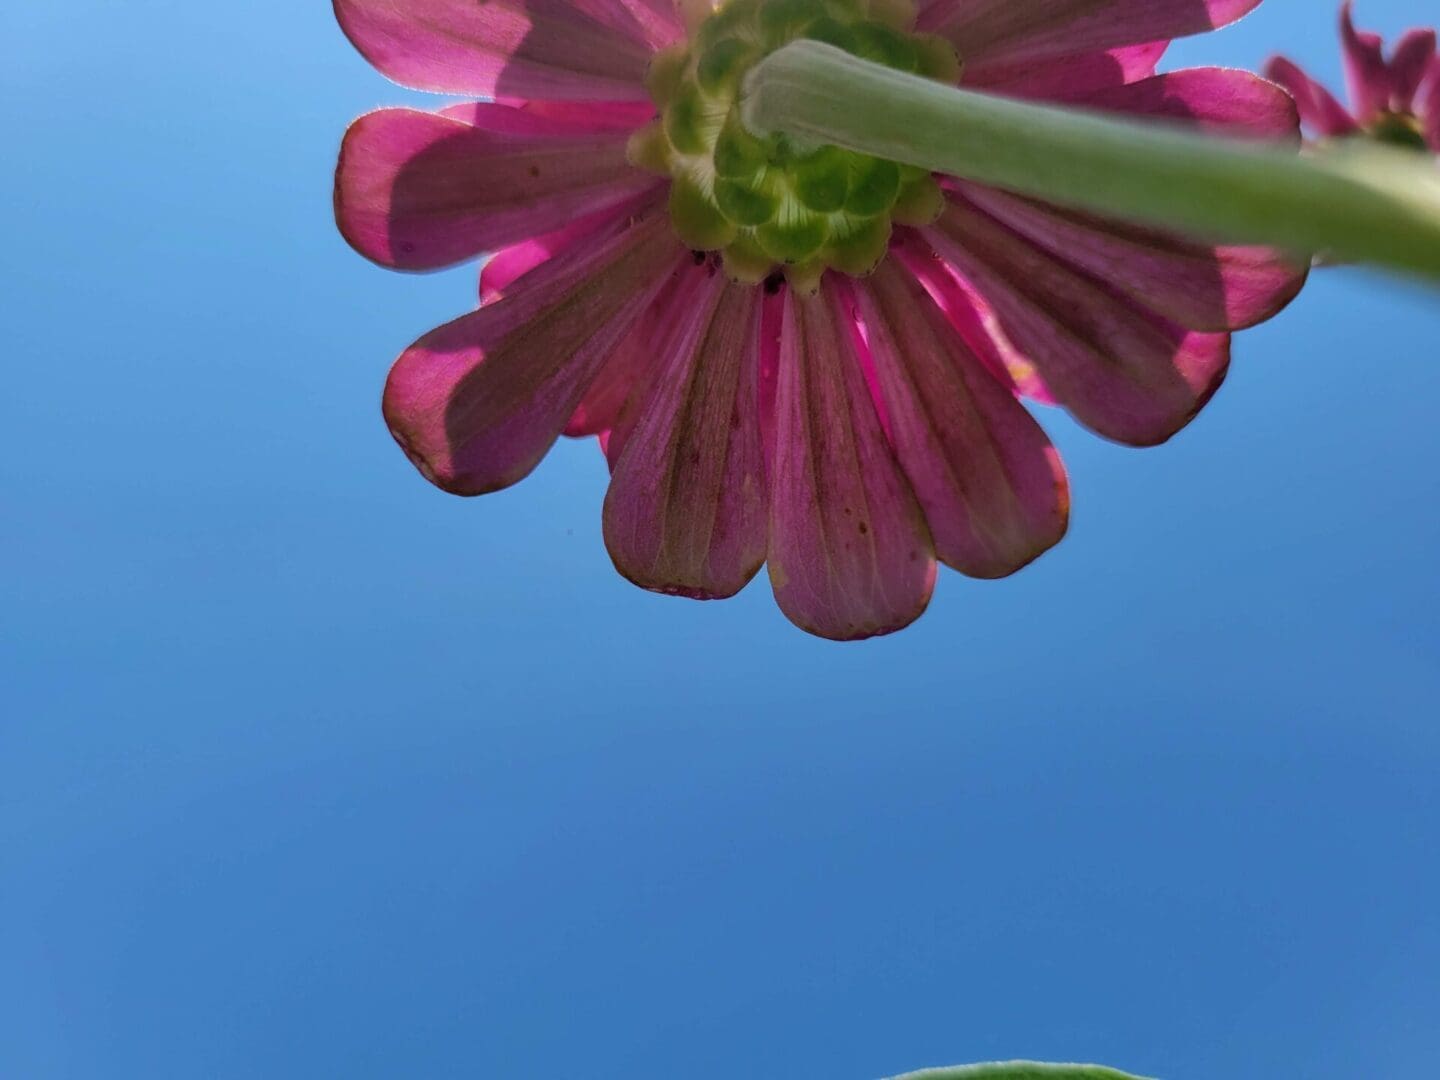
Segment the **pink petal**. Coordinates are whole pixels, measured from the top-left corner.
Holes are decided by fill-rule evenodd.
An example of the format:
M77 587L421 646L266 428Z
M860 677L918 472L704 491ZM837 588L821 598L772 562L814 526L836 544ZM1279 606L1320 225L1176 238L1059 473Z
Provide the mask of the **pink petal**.
M786 290L776 395L770 514L769 573L777 602L788 618L807 631L830 639L853 640L895 631L914 621L927 607L937 573L933 545L918 504L885 439L856 354L846 312L828 277L819 295L807 298Z
M483 303L493 302L506 292L519 279L558 254L581 242L617 217L628 216L651 197L648 192L620 204L581 218L562 228L499 250L483 266L480 275L480 298Z
M759 399L761 435L766 454L767 475L773 475L773 453L775 445L775 409L778 387L781 341L786 303L783 285L774 290L767 289L762 304L759 339Z
M1156 66L1170 43L1161 41L1081 54L1039 64L1029 61L971 64L964 69L962 81L965 85L979 87L1011 96L1039 100L1065 101L1108 86L1121 85L1154 75Z
M872 277L855 285L859 313L865 323L867 346L874 362L891 440L929 523L940 560L971 577L998 578L1014 573L1058 542L1067 529L1069 498L1064 469L1044 432L1008 389L991 375L928 297L921 284L890 259Z
M899 230L891 251L919 281L969 349L1001 383L1010 387L1015 393L1047 405L1057 404L1033 365L1006 336L997 315L983 297L956 274L952 266L938 257L916 230Z
M1421 90L1418 112L1424 122L1427 141L1432 150L1440 155L1440 58L1431 64L1431 74L1425 87Z
M622 130L629 133L655 118L656 110L652 102L558 102L509 99L495 102L461 102L439 109L440 114L489 130L500 132L546 134L584 134L605 131Z
M947 36L967 63L991 64L1046 60L1200 33L1233 22L1257 6L1261 0L939 0L922 11L917 24L919 29Z
M629 580L651 590L700 599L723 598L739 592L758 571L766 557L767 505L757 407L758 305L755 288L730 284L713 266L692 271L709 279L694 306L675 315L686 324L674 350L662 359L660 374L615 469L604 507L604 540L618 570Z
M1308 260L1297 260L1272 249L1234 245L1212 247L1154 230L1068 211L964 182L955 186L968 200L1039 247L1132 297L1136 302L1189 329L1216 332L1246 328L1271 318L1297 296L1308 275Z
M1341 7L1340 29L1344 53L1344 67L1354 113L1361 125L1367 125L1382 111L1387 110L1392 94L1392 82L1389 67L1384 58L1382 37L1373 33L1356 31L1353 22L1353 2L1346 0Z
M688 311L695 303L696 276L682 272L672 277L662 288L651 305L609 355L566 426L565 434L576 438L620 429L613 442L616 458L628 438L647 392L667 337L677 323L676 313ZM607 458L612 440L607 439Z
M958 198L926 235L931 246L990 301L1008 337L1034 363L1047 387L1082 423L1106 437L1131 445L1154 445L1165 441L1186 425L1216 391L1229 365L1229 336L1189 332L1035 246Z
M628 340L607 359L606 364L569 423L571 431L607 426L609 430L605 443L605 455L613 472L643 414L653 384L663 368L660 360L684 349L683 339L689 324L686 313L692 315L703 303L702 297L710 280L707 274L696 271L693 252L687 265L662 289Z
M1436 55L1437 36L1434 29L1412 29L1405 33L1395 47L1390 64L1392 96L1389 106L1394 112L1407 113L1413 110L1416 94Z
M653 345L657 330L654 304L636 322L605 359L598 373L563 429L565 435L576 438L612 432L617 426L624 424L620 437L615 442L617 454L633 426L625 408L635 398L634 410L638 410L638 403L650 381L650 372L656 361ZM675 285L673 281L661 289L661 298ZM609 459L609 437L606 450Z
M338 21L356 48L386 76L411 88L456 94L566 100L641 101L647 97L642 81L653 48L622 3L603 0L573 5L560 0L387 0L333 0Z
M456 494L475 495L509 486L529 473L553 444L606 356L644 310L684 254L672 235L663 209L655 205L638 220L619 219L586 244L552 260L502 300L436 329L405 351L392 368L385 392L384 413L393 435L420 471L436 485Z
M1282 57L1273 57L1265 67L1265 76L1286 89L1295 99L1302 122L1318 135L1325 137L1347 136L1359 130L1358 125L1346 110L1323 85L1313 79L1290 61Z
M1294 99L1274 84L1245 71L1217 68L1193 68L1166 73L1123 86L1104 88L1075 99L1088 107L1187 122L1203 130L1228 135L1290 141L1299 145L1299 117Z
M356 119L345 136L336 175L335 208L340 231L358 252L386 267L410 270L434 269L460 262L492 249L555 230L576 219L614 206L658 185L656 179L628 164L624 132L571 135L520 131L533 122L517 110L491 106L487 118L507 113L517 133L486 130L438 114L399 108L379 110Z

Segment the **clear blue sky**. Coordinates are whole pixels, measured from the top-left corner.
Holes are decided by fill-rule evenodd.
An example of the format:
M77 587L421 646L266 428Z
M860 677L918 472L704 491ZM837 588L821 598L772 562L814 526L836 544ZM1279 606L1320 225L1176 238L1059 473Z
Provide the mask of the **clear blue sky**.
M1353 271L1325 272L1284 317L1238 339L1233 376L1207 413L1171 445L1143 453L1107 445L1044 413L1071 469L1076 503L1071 538L1032 569L1000 584L944 576L929 615L900 636L848 648L804 637L775 611L762 579L734 603L701 605L643 594L613 574L598 534L606 470L593 444L565 444L521 487L477 502L452 499L423 484L383 431L377 401L388 361L416 335L471 303L473 272L409 278L373 269L335 235L329 207L333 151L352 114L408 99L354 56L320 0L11 3L0 8L0 101L4 379L0 415L0 1078L24 1080L434 1077L737 1080L866 1080L924 1065L1013 1056L1097 1060L1174 1080L1440 1076L1440 566L1440 299ZM1271 0L1241 28L1175 49L1169 62L1255 65L1276 45L1339 79L1329 3ZM1431 6L1418 0L1362 0L1361 21L1393 32Z

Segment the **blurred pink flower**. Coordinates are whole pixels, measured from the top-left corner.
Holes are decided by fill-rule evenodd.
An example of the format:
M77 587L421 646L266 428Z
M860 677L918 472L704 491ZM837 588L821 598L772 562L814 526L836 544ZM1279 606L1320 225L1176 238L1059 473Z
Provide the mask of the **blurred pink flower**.
M685 72L715 84L720 22L860 11L863 22L827 30L909 62L956 49L969 87L1166 119L1226 133L1298 142L1298 118L1288 94L1246 72L1209 68L1155 74L1168 39L1233 22L1260 0L933 0L898 21L895 2L842 3L837 0L736 0L717 10L645 0L334 0L341 27L381 72L411 88L494 99L427 112L384 108L354 122L341 149L334 200L340 231L360 253L388 268L428 271L495 252L481 274L482 306L418 339L393 365L383 403L390 430L420 471L443 490L470 496L514 485L534 468L561 434L600 436L612 473L603 519L605 542L620 573L647 589L701 599L733 596L767 563L777 603L797 626L832 639L858 639L903 628L928 606L939 561L976 578L1011 575L1059 541L1068 527L1068 482L1054 449L1018 396L1061 405L1092 431L1127 445L1156 445L1179 431L1214 394L1228 369L1230 332L1272 317L1300 290L1306 269L1266 249L1208 245L1056 208L966 182L917 177L859 232L826 240L751 224L749 204L716 212L724 181L712 166L720 120L688 114L668 73L687 55ZM685 173L654 174L656 137L662 161L702 162L713 183L694 204ZM856 168L889 183L894 166L868 159L850 165L849 207L857 205ZM805 243L822 254L762 260Z
M1320 138L1341 138L1362 135L1392 144L1440 153L1440 58L1437 54L1435 29L1412 29L1403 34L1387 58L1382 36L1354 28L1352 2L1346 0L1340 8L1340 30L1350 102L1348 110L1322 85L1285 57L1274 57L1266 64L1265 75L1288 89L1298 103L1303 124Z

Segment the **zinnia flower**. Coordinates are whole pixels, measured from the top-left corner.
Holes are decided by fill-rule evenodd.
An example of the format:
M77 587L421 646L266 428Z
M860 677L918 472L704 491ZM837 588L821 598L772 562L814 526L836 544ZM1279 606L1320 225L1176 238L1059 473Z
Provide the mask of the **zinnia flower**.
M916 12L897 0L687 0L334 0L343 30L380 72L411 88L492 99L427 112L391 107L360 117L343 140L334 199L340 230L360 253L395 270L433 270L495 251L481 273L482 306L419 339L393 365L383 400L388 427L422 474L445 491L471 496L514 485L534 468L560 435L599 435L613 475L602 515L606 545L620 573L646 589L701 599L733 596L767 563L778 606L801 628L834 639L860 638L901 629L926 609L940 562L972 577L997 578L1016 572L1058 542L1068 527L1068 482L1051 443L1018 398L1059 404L1095 433L1132 446L1160 444L1181 429L1214 394L1228 369L1230 332L1274 316L1300 289L1306 268L1267 249L1200 244L836 149L752 136L738 120L739 81L758 59L796 37L812 37L907 71L997 92L1152 117L1230 134L1299 142L1295 104L1276 86L1245 72L1210 68L1154 74L1168 40L1233 22L1260 0L934 0Z
M1353 4L1348 0L1340 8L1340 31L1351 108L1345 108L1328 90L1285 57L1273 57L1266 66L1266 75L1288 89L1297 100L1303 124L1321 138L1369 137L1385 143L1440 154L1440 58L1436 51L1436 32L1432 29L1411 29L1403 35L1387 57L1381 35L1355 29L1352 16Z

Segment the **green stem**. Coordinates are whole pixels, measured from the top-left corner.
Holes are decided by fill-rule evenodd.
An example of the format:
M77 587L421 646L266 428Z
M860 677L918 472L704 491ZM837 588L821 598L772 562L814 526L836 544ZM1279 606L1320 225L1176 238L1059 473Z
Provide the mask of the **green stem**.
M1369 263L1440 280L1440 169L1417 155L1365 145L1307 156L1250 141L1197 134L1174 125L1073 108L1039 105L956 88L860 59L823 43L801 39L771 54L748 75L743 105L745 124L758 133L781 132L999 187L1070 207L1162 226L1216 241L1269 245L1301 253L1322 252L1341 260Z

